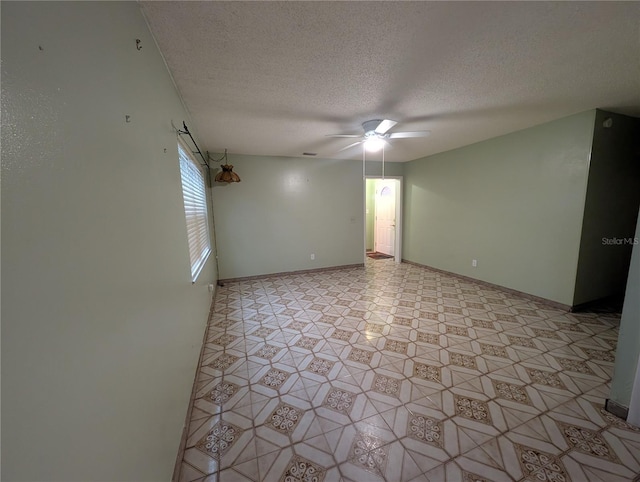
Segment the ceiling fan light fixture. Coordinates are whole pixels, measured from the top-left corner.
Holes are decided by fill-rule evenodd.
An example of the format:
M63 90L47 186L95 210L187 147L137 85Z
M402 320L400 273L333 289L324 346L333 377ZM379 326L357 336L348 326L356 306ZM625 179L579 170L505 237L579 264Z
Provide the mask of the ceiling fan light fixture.
M385 143L384 139L381 138L375 135L367 136L366 140L364 141L364 145L365 149L369 152L376 152L380 151L383 147Z
M338 152L342 152L358 145L364 145L363 153L366 151L373 152L377 152L385 148L389 140L408 138L416 138L427 137L431 131L397 132L389 133L388 131L394 127L398 122L387 119L381 120L375 119L361 123L365 134L335 134L327 135L327 137L342 138L355 138L364 139L341 148Z

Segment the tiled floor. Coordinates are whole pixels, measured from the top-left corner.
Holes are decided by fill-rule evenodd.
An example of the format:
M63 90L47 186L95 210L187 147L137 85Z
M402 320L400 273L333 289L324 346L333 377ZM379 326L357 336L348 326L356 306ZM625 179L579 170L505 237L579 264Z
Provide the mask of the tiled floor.
M602 410L604 399L608 396L618 333L618 315L571 314L496 290L408 264L395 264L393 260L367 260L367 267L279 277L231 284L218 289L197 381L197 390L180 481L432 481L632 481L640 471L640 431Z

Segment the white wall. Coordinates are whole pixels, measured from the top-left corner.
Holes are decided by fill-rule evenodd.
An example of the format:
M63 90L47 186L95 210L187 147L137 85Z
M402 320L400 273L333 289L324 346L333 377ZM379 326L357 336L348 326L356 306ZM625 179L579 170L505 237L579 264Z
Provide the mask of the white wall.
M640 357L636 367L635 378L632 393L629 405L629 409L628 413L627 422L637 427L640 427Z
M640 244L635 244L632 249L632 255L629 269L624 302L620 326L614 371L611 387L610 399L625 407L629 407L635 424L640 424L640 388L636 374L636 370L640 357ZM640 211L633 240L640 242ZM632 392L637 392L632 405Z
M229 155L229 162L242 179L241 183L225 184L216 183L213 188L214 213L218 240L220 279L224 279L362 263L364 259L364 188L362 163L358 161L236 155ZM315 254L315 260L310 259L311 254Z
M212 259L195 285L191 284L175 135L169 121L189 120L135 2L2 2L2 480L159 481L171 478L210 302L206 285L217 278ZM142 39L142 50L136 50L135 38Z

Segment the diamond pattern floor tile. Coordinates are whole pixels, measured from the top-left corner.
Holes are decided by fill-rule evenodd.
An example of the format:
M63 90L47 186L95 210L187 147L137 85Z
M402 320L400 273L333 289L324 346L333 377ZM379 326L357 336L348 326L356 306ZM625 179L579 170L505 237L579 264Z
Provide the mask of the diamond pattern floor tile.
M570 313L464 279L412 265L368 259L365 267L287 275L227 284L216 292L195 385L195 395L179 481L380 481L384 482L475 481L604 481L633 480L640 472L640 430L602 409L609 392L618 334L619 313Z

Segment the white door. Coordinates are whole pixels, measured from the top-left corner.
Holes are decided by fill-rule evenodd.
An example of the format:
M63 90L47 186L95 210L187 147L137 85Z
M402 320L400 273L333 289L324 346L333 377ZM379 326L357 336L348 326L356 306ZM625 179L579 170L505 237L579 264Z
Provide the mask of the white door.
M395 186L395 180L378 180L376 187L375 218L375 251L386 254L391 256L395 256L395 230L396 222L395 215L396 211L395 204L396 199Z

